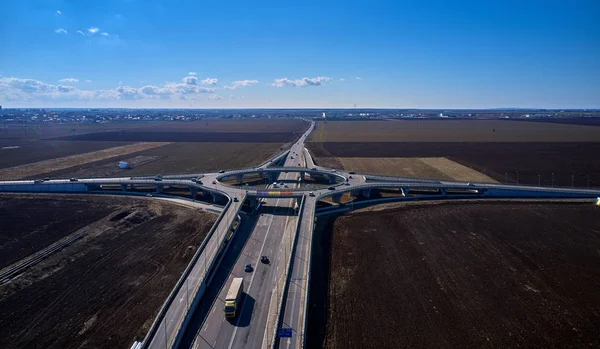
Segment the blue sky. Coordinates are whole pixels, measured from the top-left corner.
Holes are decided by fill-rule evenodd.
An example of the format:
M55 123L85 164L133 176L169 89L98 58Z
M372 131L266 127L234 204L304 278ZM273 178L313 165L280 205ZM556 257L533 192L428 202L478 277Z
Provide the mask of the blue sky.
M6 107L213 107L220 108L253 107L279 108L292 107L337 107L460 108L513 107L578 108L600 108L600 0L542 1L535 0L411 1L311 1L233 1L57 0L4 0L0 25L0 104Z

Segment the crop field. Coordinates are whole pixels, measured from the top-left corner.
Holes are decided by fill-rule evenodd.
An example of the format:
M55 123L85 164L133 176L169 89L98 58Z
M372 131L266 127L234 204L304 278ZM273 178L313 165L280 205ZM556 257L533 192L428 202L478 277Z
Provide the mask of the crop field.
M318 122L315 128L309 137L308 142L600 142L600 127L538 122L520 122L508 120L425 120L413 119L415 120L365 121L338 121Z
M65 348L98 347L122 348L130 346L134 340L142 338L183 270L203 240L215 219L214 215L173 204L133 198L82 196L13 195L0 197L1 211L11 213L0 215L2 259L3 264L16 260L57 240L84 229L87 234L6 283L0 285L0 324L3 334L0 338L0 348Z
M160 174L197 173L222 169L233 169L253 166L261 163L280 151L282 145L275 143L175 143L152 149L81 165L58 171L52 171L39 175L41 176L69 178L68 177L126 176ZM120 169L117 165L120 160L127 161L132 165L132 169Z
M364 122L358 121L319 123L314 132L314 138L322 141L307 144L318 165L350 169L345 163L357 162L351 158L361 158L362 164L356 164L372 173L403 175L412 172L422 177L428 176L428 171L420 171L418 166L411 170L395 171L396 166L379 166L383 158L444 158L476 171L501 183L554 186L600 187L600 159L597 155L600 150L600 127L536 122L522 122L503 120L404 120ZM471 173L474 177L463 177L478 181L476 173ZM489 131L489 135L482 140L480 135ZM450 177L456 177L451 173L443 173Z
M311 348L498 348L518 347L535 348L579 348L600 346L598 331L600 324L600 256L600 209L591 203L474 202L453 204L429 203L411 204L376 212L358 212L342 217L322 226L313 262L323 268L313 268L307 346Z
M0 143L7 145L0 150L0 179L9 179L76 176L109 176L126 172L117 168L118 161L129 161L133 168L129 173L134 175L143 174L197 172L222 169L246 167L259 164L278 152L287 144L296 139L307 127L307 123L299 120L209 120L194 122L148 123L121 123L93 125L44 125L4 128L4 134L0 131ZM171 141L159 142L163 138Z

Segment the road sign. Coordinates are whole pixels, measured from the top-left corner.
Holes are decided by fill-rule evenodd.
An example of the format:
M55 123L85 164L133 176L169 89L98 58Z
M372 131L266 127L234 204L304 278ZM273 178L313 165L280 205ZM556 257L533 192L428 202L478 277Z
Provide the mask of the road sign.
M282 338L287 338L292 337L292 328L280 328L278 332L279 337Z

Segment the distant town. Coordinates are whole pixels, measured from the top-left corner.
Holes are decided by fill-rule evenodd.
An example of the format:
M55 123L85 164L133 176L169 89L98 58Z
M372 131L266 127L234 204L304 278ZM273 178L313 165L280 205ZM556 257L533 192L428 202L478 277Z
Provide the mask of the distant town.
M600 117L600 110L586 110L514 109L449 109L445 110L439 109L144 109L98 108L89 109L81 108L16 108L4 109L0 108L0 120L3 124L10 123L96 123L142 121L192 121L210 118L233 119L256 118L292 118L297 117L332 120L339 119L399 119L422 118L466 118L489 119L548 119L571 118L587 118Z

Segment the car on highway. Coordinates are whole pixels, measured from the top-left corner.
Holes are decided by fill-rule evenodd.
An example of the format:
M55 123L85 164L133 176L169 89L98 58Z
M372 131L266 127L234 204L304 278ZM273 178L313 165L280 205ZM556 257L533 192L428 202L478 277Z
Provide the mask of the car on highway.
M347 178L352 179L354 177L351 175Z
M44 177L43 179L44 181L48 181L51 179L48 177Z
M238 202L239 201L237 197L234 197L233 200L234 202Z
M355 171L350 171L349 174L355 174Z
M213 179L212 184L216 184L216 181L214 180Z
M145 196L149 197L152 197L152 194L148 194Z
M310 191L312 192L309 192L309 196L314 197L315 196L314 192Z
M347 180L345 183L346 186L349 186L350 184Z
M218 173L223 173L226 171L222 170L219 170Z
M336 188L332 186L330 186L329 185L328 190L335 190Z
M35 179L34 182L34 184L40 184L44 182L44 180L40 179Z
M269 264L270 262L269 258L267 256L263 255L260 260L263 264Z
M74 182L78 181L78 179L74 178L70 178L69 181Z
M251 264L249 263L245 265L244 270L246 272L252 272L253 270L253 268Z
M315 167L311 168L311 170L316 171L317 169L318 168Z
M154 177L154 180L157 181L162 181L163 178L162 175L158 175Z

